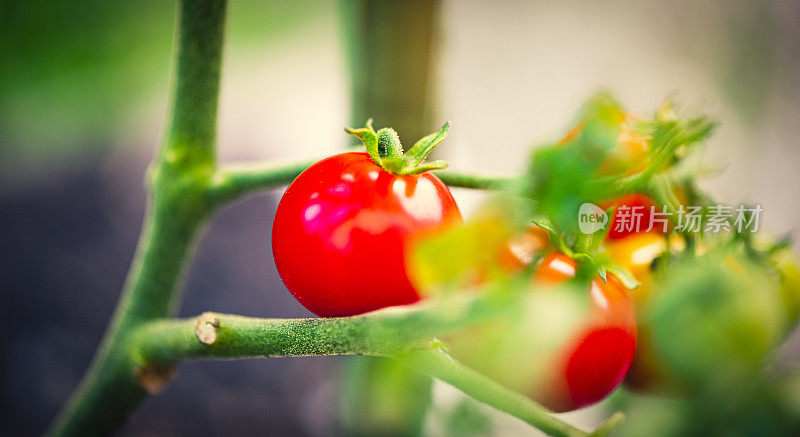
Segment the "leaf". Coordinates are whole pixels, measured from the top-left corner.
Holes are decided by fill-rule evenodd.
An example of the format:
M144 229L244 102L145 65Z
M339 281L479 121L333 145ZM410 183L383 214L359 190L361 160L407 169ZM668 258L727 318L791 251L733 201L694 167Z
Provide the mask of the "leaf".
M541 228L550 233L557 233L557 232L553 225L551 221L545 217L536 217L530 221L535 225Z
M508 241L511 234L503 222L495 218L485 218L469 222L446 233L417 243L411 257L409 274L415 287L425 293L431 293L447 289L452 290L480 282L492 270L496 269L500 252Z
M534 152L525 181L526 185L524 194L536 200L536 213L548 217L554 226L566 237L575 236L578 231L578 212L582 203L596 203L596 199L601 198L603 193L614 188L615 180L600 180L596 177L598 168L608 155L617 145L624 113L618 103L606 94L593 97L582 109L582 128L560 143L541 148Z
M431 294L457 290L475 286L501 274L509 275L508 267L503 265L504 257L509 250L509 241L520 225L514 214L518 209L504 200L497 200L492 204L488 205L476 214L475 218L459 226L432 237L416 241L412 246L407 259L408 273L412 283L422 294Z

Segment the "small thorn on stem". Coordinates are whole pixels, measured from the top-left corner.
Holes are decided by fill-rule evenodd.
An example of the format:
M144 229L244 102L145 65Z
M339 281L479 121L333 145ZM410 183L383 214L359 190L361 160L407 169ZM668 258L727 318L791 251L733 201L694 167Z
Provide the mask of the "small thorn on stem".
M210 345L216 341L217 337L217 328L219 328L220 324L219 320L215 314L210 312L207 312L202 314L198 317L195 329L195 333L200 341L205 344Z

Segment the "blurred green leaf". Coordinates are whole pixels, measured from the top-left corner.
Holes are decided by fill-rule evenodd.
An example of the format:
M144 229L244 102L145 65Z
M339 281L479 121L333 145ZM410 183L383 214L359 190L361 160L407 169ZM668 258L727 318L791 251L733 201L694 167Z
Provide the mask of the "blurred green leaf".
M623 114L617 102L605 93L590 99L581 111L581 122L578 129L559 144L538 149L534 152L528 172L526 194L536 200L536 213L548 217L556 228L566 236L574 236L577 232L577 216L579 208L583 203L596 201L604 189L610 189L612 185L602 186L593 181L596 176L598 167L609 152L616 146Z
M474 437L478 436L489 435L493 425L491 418L486 415L482 410L481 404L469 398L464 398L459 401L446 417L446 428L450 436L455 437Z
M519 199L498 198L476 213L475 217L462 225L430 238L420 240L415 243L407 260L409 275L416 288L427 294L440 292L459 291L488 281L495 277L506 277L510 272L502 265L504 256L508 251L509 240L520 228L522 221L522 212L526 209Z
M421 435L428 409L432 403L431 381L429 377L414 371L393 360L374 357L348 357L343 380L343 400L340 406L346 410L342 416L348 423L344 424L347 435L362 436L412 436Z

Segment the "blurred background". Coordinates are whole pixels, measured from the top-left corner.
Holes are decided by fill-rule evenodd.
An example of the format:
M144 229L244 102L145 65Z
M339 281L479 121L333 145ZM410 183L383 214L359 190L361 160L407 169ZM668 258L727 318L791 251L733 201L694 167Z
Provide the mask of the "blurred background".
M712 114L721 124L709 144L708 163L726 171L706 182L708 189L730 204L745 201L763 205L762 225L778 234L798 234L800 167L800 0L561 1L418 1L400 8L413 25L403 37L383 42L383 52L353 44L358 5L339 2L234 0L230 4L221 91L218 151L222 161L301 158L329 154L353 143L341 128L363 120L363 111L369 112L373 76L359 69L373 60L421 60L432 73L420 84L400 83L388 92L403 101L402 120L381 120L382 108L375 108L376 126L394 125L408 145L422 132L451 120L451 134L436 152L456 169L512 174L520 170L532 145L558 138L565 132L582 101L597 89L608 88L635 113L647 116L673 91L688 109ZM82 375L108 321L132 259L145 207L144 172L163 133L167 107L175 2L1 0L0 5L0 238L0 309L5 331L0 374L0 428L14 436L42 433ZM340 358L304 358L191 363L180 367L180 377L164 392L146 401L123 431L122 435L232 435L269 431L270 435L324 435L338 404ZM269 236L279 191L249 198L223 210L210 224L191 269L180 314L190 316L208 310L258 316L293 317L310 315L284 288L272 263ZM467 215L483 195L456 189L456 197ZM415 45L422 31L430 45ZM433 396L449 396L445 388L437 387Z

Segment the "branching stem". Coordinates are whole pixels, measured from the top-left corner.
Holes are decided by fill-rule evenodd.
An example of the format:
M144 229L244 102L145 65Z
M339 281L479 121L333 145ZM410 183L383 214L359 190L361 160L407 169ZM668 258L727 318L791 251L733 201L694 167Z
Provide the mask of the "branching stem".
M342 355L357 355L390 356L425 344L437 335L443 335L500 316L513 307L515 301L513 296L496 293L485 293L478 295L463 295L427 300L414 305L389 308L358 316L334 318L270 319L213 313L206 313L196 318L156 320L143 325L138 329L130 347L140 364L151 364L161 367L169 366L181 360L216 357L225 358Z
M523 395L508 389L458 362L437 347L430 348L430 339L504 314L515 301L511 296L499 297L497 293L452 296L445 301L434 299L411 306L381 310L361 316L341 318L281 319L264 319L213 313L205 313L192 319L154 321L142 326L137 332L132 343L133 355L141 365L159 369L170 368L175 362L188 359L302 356L321 355L368 355L392 358L413 369L451 384L477 400L520 419L553 436L571 437L588 435L553 416L551 412Z

